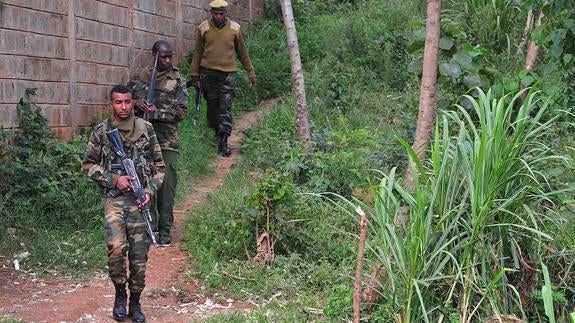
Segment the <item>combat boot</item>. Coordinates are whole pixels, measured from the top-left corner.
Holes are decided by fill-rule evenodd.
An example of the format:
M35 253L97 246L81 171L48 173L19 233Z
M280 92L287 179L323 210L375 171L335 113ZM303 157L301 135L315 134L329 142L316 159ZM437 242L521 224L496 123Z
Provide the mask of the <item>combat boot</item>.
M140 300L141 293L139 292L131 292L130 295L129 311L129 315L133 323L134 322L145 322L145 317L141 309Z
M115 297L113 309L113 312L112 312L114 320L118 321L122 321L126 318L127 312L126 310L127 300L126 284L114 284L115 288Z
M227 157L231 155L231 151L229 147L228 146L228 139L229 135L224 133L221 133L219 137L219 142L218 149L222 154L223 156Z

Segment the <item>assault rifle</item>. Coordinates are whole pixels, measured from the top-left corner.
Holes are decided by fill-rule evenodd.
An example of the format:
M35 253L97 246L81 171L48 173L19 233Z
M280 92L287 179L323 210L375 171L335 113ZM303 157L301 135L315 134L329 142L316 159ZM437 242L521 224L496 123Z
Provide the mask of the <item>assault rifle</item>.
M195 105L195 109L196 113L194 115L193 122L193 126L196 126L197 120L197 116L200 110L201 102L203 93L202 92L202 86L200 85L201 86L196 88Z
M159 52L157 54L156 52L154 64L152 70L148 84L148 90L146 99L146 103L150 104L154 104L153 103L155 96L155 91L157 80L157 67ZM145 112L144 115L145 119L148 120L147 116L148 112Z
M156 240L151 226L152 218L149 207L149 203L145 204L145 192L139 180L134 163L126 154L123 148L122 140L119 133L118 129L116 128L106 132L106 134L111 144L113 150L120 159L124 170L126 174L131 177L130 182L133 191L142 209L142 215L146 223L147 231L151 239L153 244L156 244Z
M195 95L195 112L193 119L193 126L196 126L197 120L197 114L199 113L203 94L202 87L202 76L199 76L200 84L199 88L195 86L198 84L194 81L198 79L193 78L192 80L188 80L186 83L186 87L189 88L193 86L196 90Z

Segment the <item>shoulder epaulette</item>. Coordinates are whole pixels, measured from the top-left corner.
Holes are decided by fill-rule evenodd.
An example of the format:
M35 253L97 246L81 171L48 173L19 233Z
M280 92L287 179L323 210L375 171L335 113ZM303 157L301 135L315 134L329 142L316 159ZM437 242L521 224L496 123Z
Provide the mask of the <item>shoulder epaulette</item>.
M204 20L198 27L202 36L209 30L209 22L208 20Z
M240 31L240 24L234 21L230 20L230 28L235 31L238 32Z
M153 128L153 125L148 121L142 118L136 117L135 122L135 126L139 128L141 128L142 131L147 140L149 140L149 135L148 130L151 128Z

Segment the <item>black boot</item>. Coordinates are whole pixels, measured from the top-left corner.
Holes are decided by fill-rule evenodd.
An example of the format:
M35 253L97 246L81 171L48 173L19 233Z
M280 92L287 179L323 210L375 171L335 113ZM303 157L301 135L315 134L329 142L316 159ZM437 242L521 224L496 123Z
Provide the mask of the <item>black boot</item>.
M129 315L133 323L134 322L145 322L145 317L141 309L140 300L141 293L130 292L130 296L129 311Z
M219 142L218 149L222 154L223 156L227 157L231 155L231 151L229 147L228 146L228 139L229 135L224 133L221 133L219 136Z
M127 314L126 309L127 301L126 284L114 284L115 288L115 297L113 309L113 312L112 312L114 320L119 321L123 321L126 317Z

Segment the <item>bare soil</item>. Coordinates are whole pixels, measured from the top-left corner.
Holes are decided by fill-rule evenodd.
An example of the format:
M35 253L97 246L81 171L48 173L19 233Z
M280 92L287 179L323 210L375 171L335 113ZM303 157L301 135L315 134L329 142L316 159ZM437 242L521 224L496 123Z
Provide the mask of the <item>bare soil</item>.
M194 208L205 200L208 193L216 190L225 180L230 168L240 155L240 143L243 137L243 130L248 129L260 115L268 113L276 101L270 100L264 102L258 109L245 112L234 121L234 130L229 140L232 153L230 157L218 157L214 162L214 174L198 180L195 191L187 196L176 206L174 214L175 219L172 231L172 245L168 247L153 246L150 250L146 276L146 287L141 301L147 322L187 322L201 320L216 314L240 311L249 311L254 305L230 299L211 299L202 294L201 283L187 278L190 267L190 256L183 250L182 229L188 216L193 215ZM56 274L39 276L24 270L16 271L10 259L0 257L0 319L9 317L30 322L115 322L111 314L114 297L114 288L106 273L95 273L86 281L79 283L67 277L61 277Z

